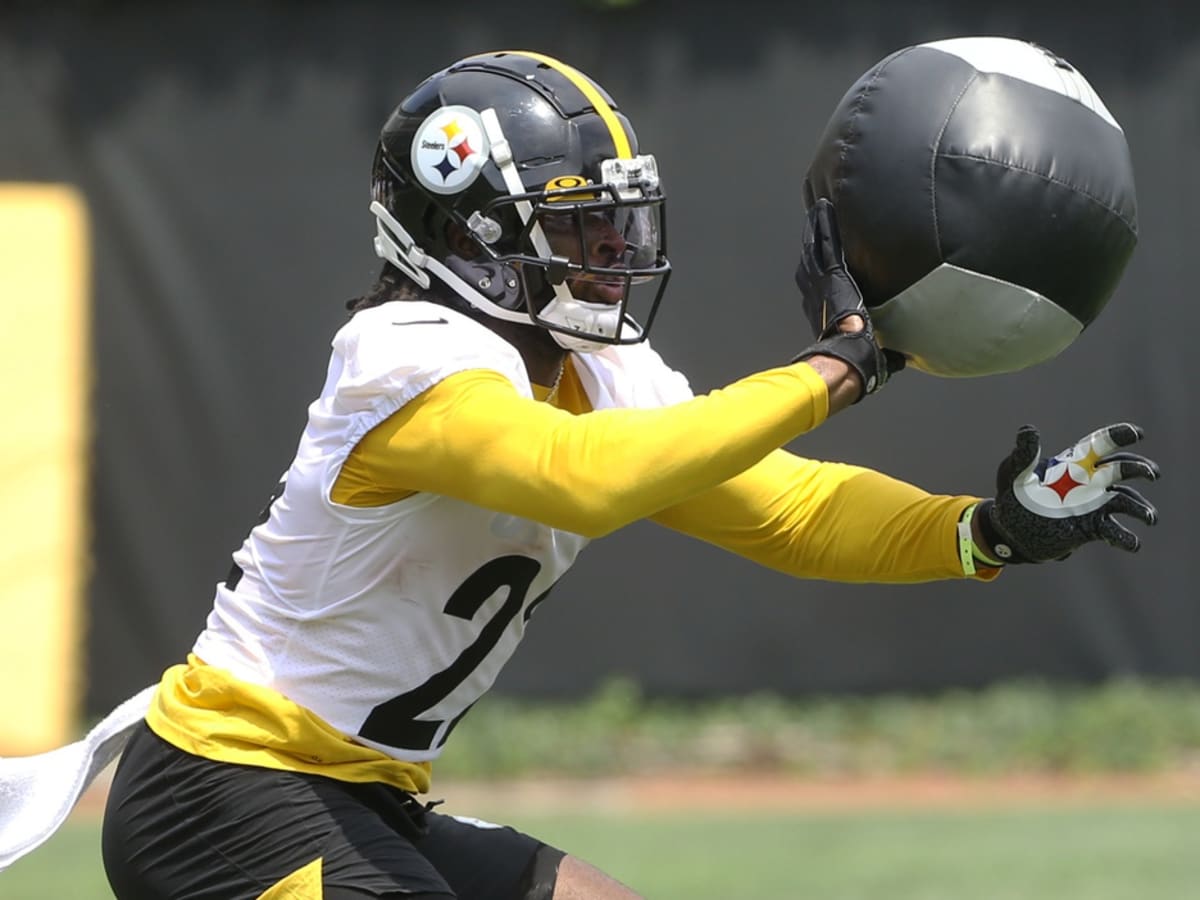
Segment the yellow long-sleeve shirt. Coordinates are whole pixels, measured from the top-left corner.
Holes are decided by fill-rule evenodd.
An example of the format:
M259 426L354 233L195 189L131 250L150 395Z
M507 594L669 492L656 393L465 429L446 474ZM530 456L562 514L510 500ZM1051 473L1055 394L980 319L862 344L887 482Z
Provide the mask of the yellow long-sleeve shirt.
M357 507L384 506L421 491L439 494L594 537L645 517L791 575L853 581L908 582L961 576L954 529L963 509L977 498L934 495L865 468L803 459L776 448L823 422L829 411L825 383L803 363L752 375L710 394L664 408L592 410L576 373L569 365L552 397L541 387L532 401L494 370L472 369L449 376L411 400L358 441L343 465L330 495L335 503ZM431 764L397 760L360 744L272 689L246 683L194 657L167 671L147 721L158 734L186 751L218 760L317 773L350 781L383 781L412 792L429 790Z
M764 371L682 404L656 409L615 409L592 412L575 372L568 366L552 404L528 401L499 373L475 369L446 378L367 434L350 455L332 492L334 501L353 506L385 505L419 490L443 494L596 538L645 517L791 575L845 581L912 582L962 576L954 527L965 508L979 498L935 495L867 468L804 459L776 447L823 422L829 411L825 384L807 364Z

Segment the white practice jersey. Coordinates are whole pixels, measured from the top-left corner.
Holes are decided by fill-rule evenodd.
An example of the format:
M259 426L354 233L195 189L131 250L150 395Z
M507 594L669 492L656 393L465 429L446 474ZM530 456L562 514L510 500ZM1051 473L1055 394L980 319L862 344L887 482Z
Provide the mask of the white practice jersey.
M534 396L518 350L480 324L445 307L421 302L394 302L359 312L336 334L325 386L312 405L296 456L262 521L233 556L241 574L218 586L214 607L193 651L207 664L228 669L239 679L274 689L359 741L402 760L421 761L436 758L452 726L491 685L520 640L532 609L567 570L588 541L585 537L438 495L418 494L383 507L357 508L334 503L329 496L347 455L364 435L429 387L460 371L483 368L501 373L524 396ZM593 407L664 405L691 396L685 380L643 343L574 357L575 366Z

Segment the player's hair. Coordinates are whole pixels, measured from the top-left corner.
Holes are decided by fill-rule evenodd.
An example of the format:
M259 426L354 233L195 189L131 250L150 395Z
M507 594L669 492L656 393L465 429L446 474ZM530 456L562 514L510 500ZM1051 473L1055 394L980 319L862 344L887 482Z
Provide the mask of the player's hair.
M467 302L439 281L432 279L429 288L422 288L389 263L384 263L377 280L364 294L346 301L345 305L351 314L392 301L426 301L449 307L487 324L486 319Z
M429 300L435 302L442 302L433 292L422 288L403 276L390 265L385 264L376 281L364 294L346 301L346 307L352 315L356 312L394 300L407 301Z

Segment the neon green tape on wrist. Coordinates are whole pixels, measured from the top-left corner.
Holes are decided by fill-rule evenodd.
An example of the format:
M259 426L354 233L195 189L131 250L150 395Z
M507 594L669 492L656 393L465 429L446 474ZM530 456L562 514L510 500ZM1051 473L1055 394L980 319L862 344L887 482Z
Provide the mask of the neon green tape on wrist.
M964 575L969 576L975 575L977 570L977 563L994 568L1003 567L1004 563L994 559L980 549L978 545L973 539L971 524L978 504L973 504L965 510L958 524L959 553Z
M980 549L979 545L972 541L973 553L977 560L988 566L996 568L1002 568L1005 564L1003 561L995 560Z
M975 545L972 537L971 522L977 504L973 504L965 509L957 525L959 556L964 576L974 576L976 572L974 549Z

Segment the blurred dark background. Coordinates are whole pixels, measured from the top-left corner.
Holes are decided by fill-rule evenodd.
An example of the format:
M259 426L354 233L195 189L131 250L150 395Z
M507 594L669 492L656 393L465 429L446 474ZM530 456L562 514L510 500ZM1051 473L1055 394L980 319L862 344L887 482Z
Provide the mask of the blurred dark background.
M1126 130L1137 175L1141 240L1121 286L1100 319L1056 360L1015 375L944 381L913 372L792 446L799 454L868 464L937 492L991 494L995 467L1022 422L1039 424L1049 453L1108 421L1139 421L1167 479L1150 489L1162 519L1136 558L1093 545L1062 565L1010 570L994 585L852 586L790 580L645 523L593 544L543 609L498 689L524 696L579 696L612 674L634 677L650 695L696 696L770 690L793 695L975 687L1022 676L1095 683L1117 675L1200 677L1200 608L1188 561L1196 541L1200 490L1188 474L1199 435L1194 371L1184 356L1200 320L1193 294L1200 132L1200 7L1166 2L1088 8L1060 0L1031 5L848 1L816 9L765 1L592 3L539 0L495 6L379 2L6 4L0 12L0 181L67 182L85 193L93 225L94 381L87 710L100 713L180 659L203 624L214 586L292 454L347 300L370 284L376 271L367 183L376 132L391 109L422 77L469 53L506 47L537 50L563 59L603 83L634 122L644 150L656 154L667 186L674 277L652 339L700 392L788 358L810 341L792 281L801 212L800 183L821 128L845 90L875 61L903 46L957 35L992 34L1035 40L1078 66Z

